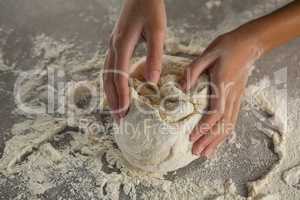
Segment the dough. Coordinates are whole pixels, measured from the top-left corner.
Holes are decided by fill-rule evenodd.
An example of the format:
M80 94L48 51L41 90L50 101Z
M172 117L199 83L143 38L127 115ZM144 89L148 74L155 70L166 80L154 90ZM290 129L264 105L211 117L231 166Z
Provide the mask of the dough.
M185 58L169 56L164 56L162 69L161 78L157 86L145 82L142 75L145 58L133 66L133 71L130 78L131 105L128 113L120 125L118 131L115 135L115 139L126 160L133 166L146 171L155 172L165 172L172 171L187 165L198 157L193 155L191 151L192 145L189 140L189 134L202 117L208 103L207 97L208 91L208 76L205 74L200 77L195 86L190 92L186 94L180 89L179 84L184 72L185 66L189 64L191 60Z

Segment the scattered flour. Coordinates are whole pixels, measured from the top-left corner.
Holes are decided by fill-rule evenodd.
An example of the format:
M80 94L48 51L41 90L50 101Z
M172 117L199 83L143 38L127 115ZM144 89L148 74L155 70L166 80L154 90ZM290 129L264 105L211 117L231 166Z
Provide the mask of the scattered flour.
M285 116L286 104L283 91L276 88L266 79L256 85L250 86L245 99L245 105L242 112L248 112L257 118L257 129L272 139L275 153L278 154L279 159L266 175L250 183L248 198L238 195L233 181L216 180L212 182L195 181L196 174L189 176L178 176L173 180L167 176L144 172L134 168L124 160L120 151L117 147L112 136L115 125L109 115L97 105L97 110L89 113L83 113L58 102L56 106L66 111L58 114L48 113L29 115L22 113L20 107L15 111L26 116L26 121L15 124L11 131L13 137L6 142L4 154L0 161L0 185L9 184L10 180L15 179L21 180L13 199L39 199L43 198L70 199L119 199L125 196L130 199L174 199L249 200L298 200L300 195L299 183L300 139L296 126L297 114ZM98 82L101 78L101 72L104 56L96 54L91 60L83 62L79 60L70 60L66 54L71 51L72 44L56 41L44 35L40 35L36 39L34 51L36 56L42 56L42 61L35 67L45 72L49 69L59 69L63 68L65 73L64 80L77 82L84 80L101 90L101 86ZM269 0L250 11L245 11L239 16L231 16L218 26L216 30L201 33L186 45L175 37L166 44L167 53L174 54L182 53L196 55L201 52L208 42L218 34L226 31L244 21L265 13L287 2L282 0ZM23 93L19 94L25 103L40 109L42 103L47 103L48 84L47 73L39 73L39 75L34 74L23 81L20 86ZM300 104L296 99L289 106L296 110ZM209 8L217 7L220 1L211 1ZM206 168L212 168L214 161L204 163ZM77 88L74 85L64 85L65 90ZM84 92L78 94L78 98L86 100ZM6 70L0 58L0 68ZM99 103L103 95L100 91L99 98ZM240 148L242 144L237 143L235 147ZM93 128L94 122L96 122L96 129ZM71 95L65 92L63 96Z
M194 182L191 178L178 176L173 181L161 175L142 171L131 166L123 158L113 139L114 125L109 115L102 111L86 113L79 112L75 109L70 109L67 104L68 112L55 118L48 114L38 115L15 125L12 129L13 138L7 142L3 157L0 161L0 172L7 177L16 176L28 180L23 194L33 199L40 195L49 195L64 184L70 185L65 195L72 196L77 195L91 199L119 199L122 194L126 195L129 199L218 199L247 199L238 195L233 182L224 182L217 180L210 184L198 182ZM251 192L248 199L268 199L270 196L261 196L269 193L260 193L261 188L266 184L271 184L270 177L275 175L275 170L284 156L281 143L284 136L281 129L275 129L273 118L266 122L261 116L262 124L262 132L272 138L275 146L275 152L279 154L280 161L276 163L273 170L261 179L248 184ZM248 109L255 113L264 112L275 115L277 111L267 95L268 90L258 91L263 85L249 87L250 96L255 98L246 98ZM40 86L48 83L42 78L39 84L31 84L36 79L27 79L23 85L26 89L26 101L32 104L37 100L41 102L43 93L35 93L36 88L48 89ZM66 73L80 74L99 70L99 65L104 59L94 58L81 67L67 68ZM89 94L87 92L65 93L66 96L71 95L76 99L84 99L83 103L87 103L85 96ZM96 85L100 91L101 86L97 85L100 73L92 77L83 85ZM97 129L92 129L92 122L97 122ZM82 119L86 119L85 128L81 123ZM69 123L69 118L74 119L73 123ZM70 90L78 88L73 85ZM211 167L210 163L205 167ZM35 96L35 100L30 97ZM261 82L265 84L266 80Z

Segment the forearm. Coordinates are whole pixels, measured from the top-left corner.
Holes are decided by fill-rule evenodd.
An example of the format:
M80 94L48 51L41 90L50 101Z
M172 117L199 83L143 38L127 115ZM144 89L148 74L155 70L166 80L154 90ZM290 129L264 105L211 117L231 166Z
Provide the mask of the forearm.
M238 32L244 32L248 37L255 38L253 41L257 42L259 47L261 48L262 54L264 54L273 49L287 42L300 36L300 1L297 0L282 8L270 14L250 22L244 25L237 29Z

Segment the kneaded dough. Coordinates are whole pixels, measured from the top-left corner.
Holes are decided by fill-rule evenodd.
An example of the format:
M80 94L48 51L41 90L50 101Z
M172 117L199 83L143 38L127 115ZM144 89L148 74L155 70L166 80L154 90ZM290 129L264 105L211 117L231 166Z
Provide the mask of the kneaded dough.
M183 76L184 68L192 61L183 57L164 56L160 81L156 86L146 83L142 76L145 63L145 58L141 59L138 63L134 65L130 78L130 91L131 105L126 117L122 120L118 131L115 135L115 139L126 160L133 166L146 171L155 172L165 172L172 171L187 165L198 157L193 155L191 151L192 145L189 139L189 135L201 118L207 107L208 102L207 98L208 90L208 77L205 73L198 80L194 88L185 94L180 88L179 83Z

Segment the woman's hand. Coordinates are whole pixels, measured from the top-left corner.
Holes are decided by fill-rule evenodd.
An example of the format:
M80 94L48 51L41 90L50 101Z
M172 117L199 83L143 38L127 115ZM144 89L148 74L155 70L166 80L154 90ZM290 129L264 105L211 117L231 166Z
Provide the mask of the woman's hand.
M157 83L159 79L163 52L163 47L166 29L166 16L164 0L125 0L120 16L112 34L110 41L109 49L106 57L104 77L104 89L114 117L118 120L126 115L130 103L129 100L128 73L129 75L129 62L136 46L141 39L146 41L147 45L147 55L146 66L144 74L145 80Z
M186 70L185 74L185 78L182 82L182 88L185 90L189 90L194 84L202 72L207 71L210 77L210 83L209 110L201 120L198 125L193 131L190 136L190 140L194 143L193 146L192 153L196 155L209 157L214 154L217 148L233 130L237 120L240 107L241 98L245 89L251 67L254 62L261 54L261 48L259 48L258 42L250 37L248 37L248 34L237 30L238 31L231 32L219 37L209 45L209 47L198 58L194 60Z
M259 57L273 49L297 37L300 37L300 1L294 1L286 6L270 14L247 23L237 29L218 38L187 68L186 72L185 79L182 83L182 88L186 90L190 89L203 71L207 70L210 76L211 86L211 91L209 111L201 120L198 125L191 134L190 138L193 143L193 154L209 157L215 152L217 148L233 130L238 117L240 106L241 97L245 89L251 66Z

